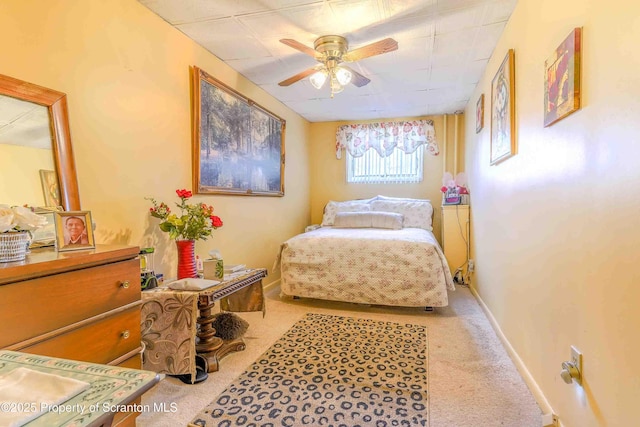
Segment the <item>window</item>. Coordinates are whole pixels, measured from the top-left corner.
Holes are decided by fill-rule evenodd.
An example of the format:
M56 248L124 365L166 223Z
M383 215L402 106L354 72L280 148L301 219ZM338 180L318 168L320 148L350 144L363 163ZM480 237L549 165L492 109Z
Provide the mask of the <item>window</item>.
M424 146L419 146L414 152L407 153L396 147L390 155L382 158L376 150L368 150L360 157L354 157L351 153L347 151L346 162L348 183L412 183L421 182L423 178L423 164Z
M423 163L425 153L436 156L440 153L435 137L435 132L432 120L415 120L411 121L352 124L338 127L336 133L336 159L341 159L342 153L346 151L347 183L412 183L421 182L423 178Z

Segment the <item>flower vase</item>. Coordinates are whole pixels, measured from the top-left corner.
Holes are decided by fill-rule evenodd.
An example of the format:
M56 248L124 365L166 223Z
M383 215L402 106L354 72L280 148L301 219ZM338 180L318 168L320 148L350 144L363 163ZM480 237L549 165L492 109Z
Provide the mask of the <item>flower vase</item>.
M198 278L195 255L195 240L176 240L176 242L178 253L178 272L177 277L178 279L189 278Z

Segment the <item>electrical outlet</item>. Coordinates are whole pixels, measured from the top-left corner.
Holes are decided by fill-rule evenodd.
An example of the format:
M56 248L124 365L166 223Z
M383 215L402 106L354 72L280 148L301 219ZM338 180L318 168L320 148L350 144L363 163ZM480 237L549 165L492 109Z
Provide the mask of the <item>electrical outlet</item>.
M468 263L468 271L470 272L474 272L475 266L474 260L469 260Z
M550 414L543 414L542 417L542 426L545 427L558 427L558 416L552 413L548 413Z

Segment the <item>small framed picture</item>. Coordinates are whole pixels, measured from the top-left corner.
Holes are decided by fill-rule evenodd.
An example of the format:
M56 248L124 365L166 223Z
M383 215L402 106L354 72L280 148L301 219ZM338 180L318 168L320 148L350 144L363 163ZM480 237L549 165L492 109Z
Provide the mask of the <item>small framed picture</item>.
M89 211L68 211L66 212L54 212L56 233L56 243L58 251L66 251L95 248L94 238L92 225L91 214Z
M32 241L29 248L37 248L41 247L54 246L56 241L55 214L56 211L65 211L60 207L35 207L35 213L44 217L47 219L47 223L42 227L36 230L32 231Z
M582 29L578 27L573 29L567 37L545 62L544 101L544 126L547 127L580 109L581 105L580 87L581 83L581 49Z
M484 125L484 94L481 94L477 102L476 107L476 133L478 133L483 129Z
M509 49L492 82L491 87L491 127L490 150L490 164L495 165L510 157L514 156L516 152L515 127L515 55L513 49Z

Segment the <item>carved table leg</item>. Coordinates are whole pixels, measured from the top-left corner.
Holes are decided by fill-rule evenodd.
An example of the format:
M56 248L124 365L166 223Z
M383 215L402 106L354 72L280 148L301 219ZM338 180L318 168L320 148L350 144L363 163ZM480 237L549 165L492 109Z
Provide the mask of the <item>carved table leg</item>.
M220 338L215 336L216 331L211 324L215 317L210 313L216 302L208 295L199 295L198 308L200 314L197 320L198 326L197 332L196 347L197 353L205 359L208 367L207 372L215 372L219 370L219 361L231 352L242 351L246 347L244 341L240 338L233 340L225 341Z

